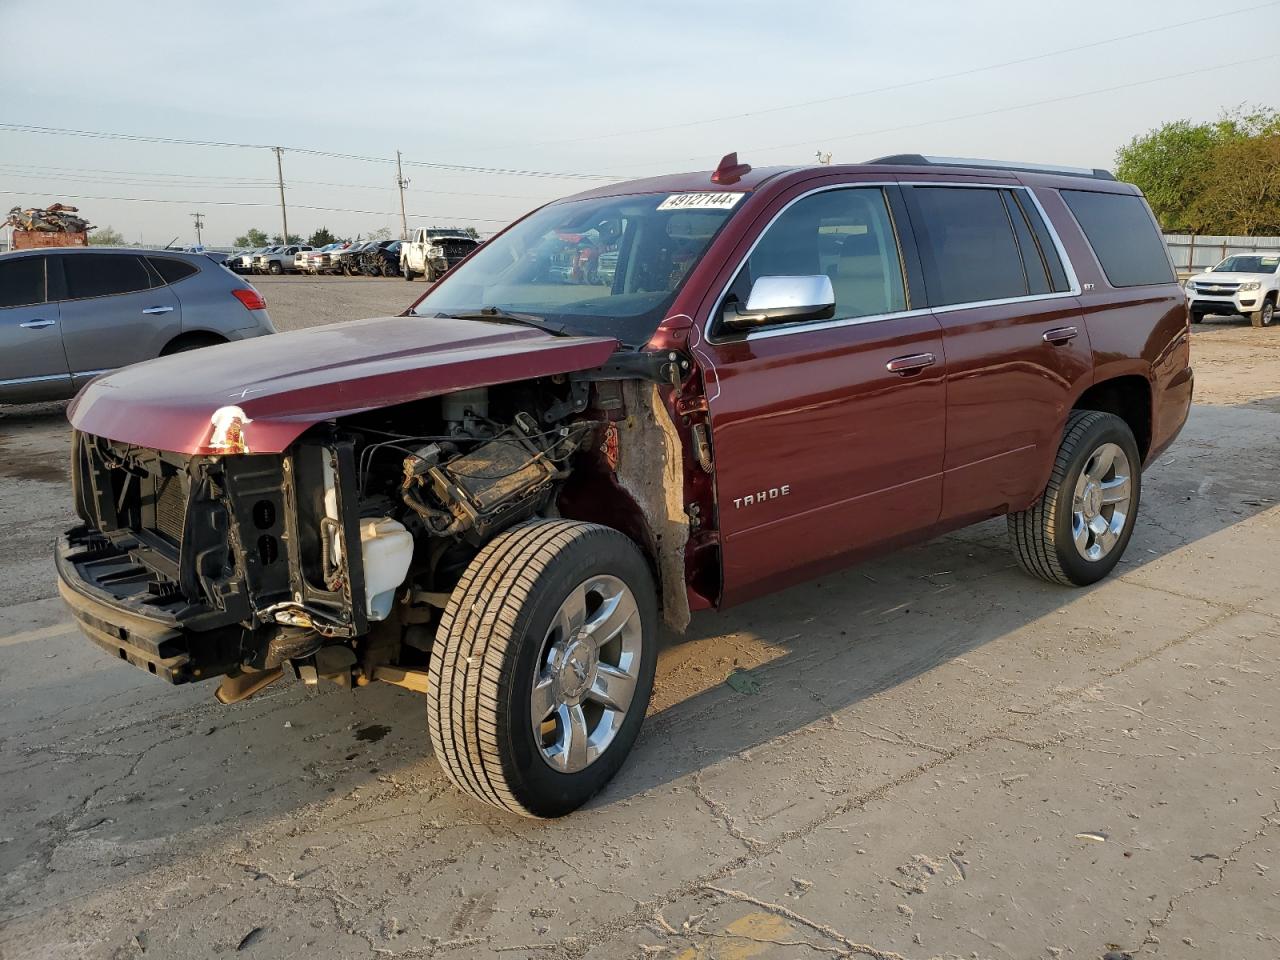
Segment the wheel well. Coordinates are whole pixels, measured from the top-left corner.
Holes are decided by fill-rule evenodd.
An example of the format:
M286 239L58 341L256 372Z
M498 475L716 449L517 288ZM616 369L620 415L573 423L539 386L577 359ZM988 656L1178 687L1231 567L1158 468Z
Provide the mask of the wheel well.
M1099 411L1114 414L1126 422L1133 434L1141 456L1145 460L1151 441L1151 422L1152 406L1150 385L1144 377L1136 375L1119 377L1094 384L1081 395L1074 405L1074 409Z
M228 342L226 338L218 334L206 331L189 331L178 335L169 341L160 352L161 357L180 352Z

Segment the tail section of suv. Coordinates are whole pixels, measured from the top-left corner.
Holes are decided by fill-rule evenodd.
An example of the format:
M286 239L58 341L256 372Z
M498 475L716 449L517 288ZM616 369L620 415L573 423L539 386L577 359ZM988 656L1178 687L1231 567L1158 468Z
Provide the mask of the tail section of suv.
M1138 518L1143 471L1179 434L1192 398L1188 311L1152 215L1138 190L1101 172L895 157L859 166L753 169L730 154L715 171L610 185L539 208L485 244L432 287L406 315L310 329L215 352L197 364L172 357L92 383L73 407L76 525L56 548L61 591L90 638L116 656L177 684L220 678L219 700L245 698L290 670L304 682L359 687L379 679L425 693L433 751L455 784L475 798L527 816L569 813L610 781L636 739L653 683L660 621L682 631L695 611L731 606L891 549L1003 514L1016 560L1029 574L1058 585L1088 585L1112 571Z

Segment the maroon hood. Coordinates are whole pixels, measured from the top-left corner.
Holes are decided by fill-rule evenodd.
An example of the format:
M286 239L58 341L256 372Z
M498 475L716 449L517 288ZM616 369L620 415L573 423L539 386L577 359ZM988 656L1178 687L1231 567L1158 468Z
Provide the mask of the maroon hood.
M554 336L533 328L495 322L409 316L360 320L246 340L147 361L98 378L85 387L68 410L75 429L139 446L192 454L209 453L212 413L225 406L239 407L251 422L245 431L250 452L280 453L310 425L335 417L470 388L592 368L603 363L618 345L614 338Z

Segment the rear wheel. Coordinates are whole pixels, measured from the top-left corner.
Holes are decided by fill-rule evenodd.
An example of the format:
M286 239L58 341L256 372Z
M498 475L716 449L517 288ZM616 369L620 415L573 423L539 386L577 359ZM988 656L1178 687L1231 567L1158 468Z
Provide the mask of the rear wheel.
M611 528L568 520L545 520L518 526L495 537L470 564L447 605L431 654L428 722L434 753L448 775L466 794L525 817L555 817L571 812L597 793L617 772L636 739L651 694L656 659L657 619L655 587L647 564L632 541Z
M166 356L221 344L227 342L224 338L212 333L193 332L178 336L168 343L162 350L160 356Z
M1275 306L1275 298L1269 297L1263 303L1260 309L1250 314L1250 318L1252 326L1257 327L1266 327L1271 326L1274 318Z
M1007 524L1016 557L1025 571L1050 583L1086 586L1105 577L1120 559L1132 534L1140 499L1141 458L1129 426L1116 415L1095 411L1073 411L1069 417L1049 481L1039 502L1030 509L1008 515Z

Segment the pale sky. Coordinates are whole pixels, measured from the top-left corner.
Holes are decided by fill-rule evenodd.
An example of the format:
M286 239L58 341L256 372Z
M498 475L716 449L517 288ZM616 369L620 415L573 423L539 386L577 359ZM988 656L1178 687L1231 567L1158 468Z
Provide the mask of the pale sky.
M1128 3L947 2L879 3L647 2L611 5L561 0L434 3L309 0L294 2L143 3L124 0L0 0L0 122L168 138L284 146L412 161L615 177L711 168L729 150L755 165L812 163L818 149L845 163L903 152L1110 167L1118 145L1168 119L1208 119L1237 104L1280 106L1280 1L1135 0ZM224 245L251 226L280 231L275 159L271 150L145 143L20 132L0 128L0 211L70 198L94 222L148 243L195 242L191 212L204 213L206 244ZM307 234L321 225L348 236L386 226L400 232L393 164L285 153L290 232ZM469 225L489 233L538 204L607 181L466 172L406 166L410 226Z

